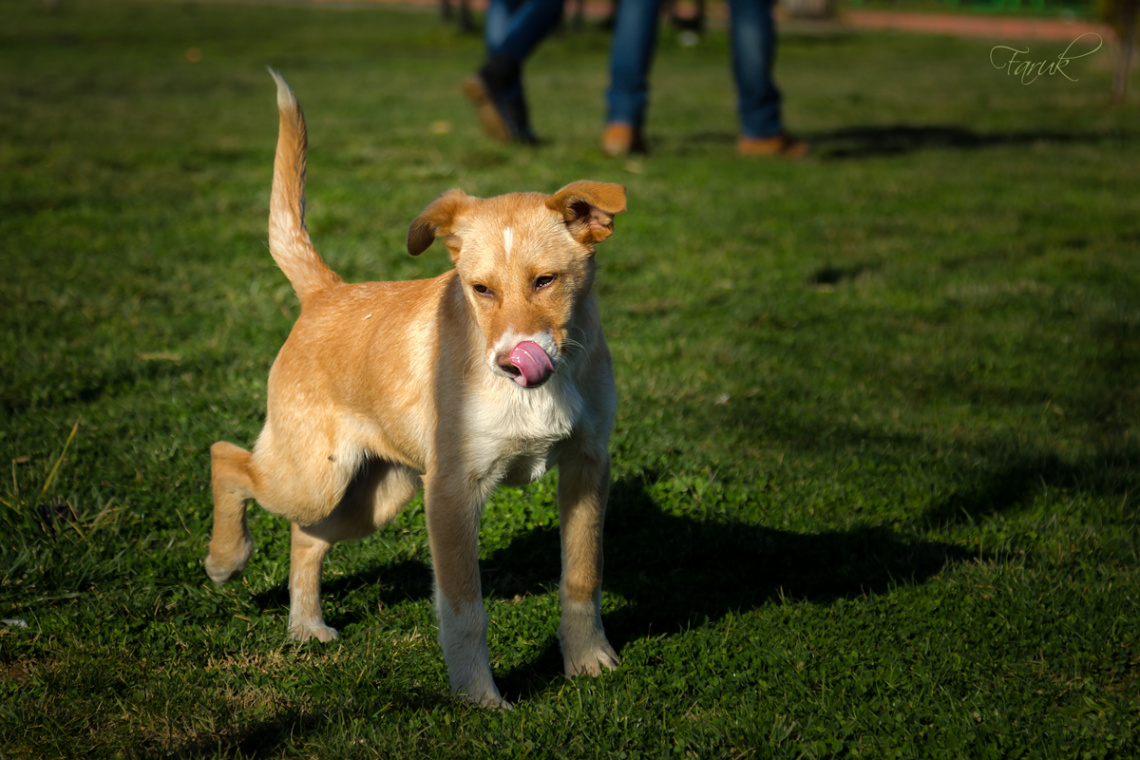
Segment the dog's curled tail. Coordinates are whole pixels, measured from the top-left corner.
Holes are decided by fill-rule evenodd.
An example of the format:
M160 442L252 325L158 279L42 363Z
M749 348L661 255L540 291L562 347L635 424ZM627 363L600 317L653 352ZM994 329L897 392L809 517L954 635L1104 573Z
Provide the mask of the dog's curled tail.
M270 205L269 230L269 245L272 256L289 280L302 303L311 295L344 282L327 264L313 248L304 220L307 132L303 112L291 88L275 70L268 69L277 84L277 103L280 118Z

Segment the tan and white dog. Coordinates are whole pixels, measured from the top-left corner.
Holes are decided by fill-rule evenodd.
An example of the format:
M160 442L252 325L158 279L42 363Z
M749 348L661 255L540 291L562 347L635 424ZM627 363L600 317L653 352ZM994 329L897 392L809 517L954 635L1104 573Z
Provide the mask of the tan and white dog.
M496 485L533 483L557 463L562 557L560 639L566 674L597 674L619 664L601 623L602 527L609 486L608 445L616 404L612 367L593 290L596 245L612 233L614 215L625 210L625 190L619 185L580 180L551 195L521 192L482 200L453 189L436 198L410 226L406 247L417 256L439 238L449 251L456 268L430 280L346 284L315 252L304 224L305 124L301 108L287 84L273 71L280 119L268 233L271 253L294 287L302 310L269 375L266 423L251 453L224 441L211 447L214 524L205 570L219 585L241 574L254 549L245 516L248 499L292 522L289 625L292 638L328 641L338 636L323 620L319 598L322 560L334 542L364 537L389 522L423 485L442 647L453 691L483 705L503 704L490 669L478 558L478 528L482 508Z

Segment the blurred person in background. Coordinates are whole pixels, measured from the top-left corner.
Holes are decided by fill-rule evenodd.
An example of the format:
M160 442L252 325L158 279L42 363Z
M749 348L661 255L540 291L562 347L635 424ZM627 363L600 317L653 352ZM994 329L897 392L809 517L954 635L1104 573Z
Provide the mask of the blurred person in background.
M740 123L737 151L744 156L772 156L793 159L804 158L809 152L808 145L789 136L784 129L781 113L781 95L771 78L776 50L775 24L772 12L772 0L728 0L730 16L731 65L738 98L737 107ZM607 121L602 140L603 151L613 157L647 152L644 131L649 95L648 82L656 41L661 0L620 0L611 47L611 83L607 95Z
M543 40L557 27L562 16L563 0L490 0L484 23L484 37L488 56L480 69L463 83L463 92L476 108L484 132L496 141L533 145L539 141L531 128L523 84L522 69L526 60Z

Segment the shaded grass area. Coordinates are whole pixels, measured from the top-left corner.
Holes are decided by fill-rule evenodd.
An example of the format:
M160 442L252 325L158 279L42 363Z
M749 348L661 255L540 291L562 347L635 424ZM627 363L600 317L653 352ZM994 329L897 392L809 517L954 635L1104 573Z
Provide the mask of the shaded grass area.
M738 161L725 39L715 32L690 49L664 35L655 72L648 160L615 163L598 155L608 38L592 29L551 39L527 68L536 127L548 143L523 152L485 143L457 86L481 59L481 43L439 26L433 15L377 8L77 1L48 16L37 4L8 5L0 38L0 444L11 472L0 492L0 612L0 633L0 744L11 757L835 757L1110 757L1137 753L1137 442L1140 294L1137 109L1106 109L1110 61L1083 58L1077 81L1041 81L1025 88L989 65L989 43L870 34L786 35L778 64L788 124L816 147L804 165ZM620 390L603 609L623 668L599 679L563 679L556 639L558 558L554 479L496 495L481 532L494 672L516 711L488 714L453 702L435 636L427 542L419 503L373 539L336 548L326 566L325 616L343 638L328 646L284 642L288 530L277 517L250 511L257 552L243 580L217 590L201 569L210 522L208 446L218 438L251 443L263 415L265 374L298 309L263 242L276 122L267 64L283 71L307 108L311 138L309 225L319 249L348 280L430 276L447 266L440 250L413 260L402 251L407 224L439 192L458 185L475 194L554 189L580 177L626 183L631 207L601 251L599 289Z

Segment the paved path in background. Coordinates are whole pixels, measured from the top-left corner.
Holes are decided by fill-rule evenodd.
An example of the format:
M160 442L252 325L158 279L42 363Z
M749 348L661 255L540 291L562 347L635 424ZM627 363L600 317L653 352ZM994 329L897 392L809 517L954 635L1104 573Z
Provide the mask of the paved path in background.
M1071 41L1083 34L1092 33L1099 35L1107 42L1115 38L1108 24L1091 21L991 15L987 14L917 13L855 9L844 9L835 20L824 22L806 22L812 25L896 31L907 33L931 34L1009 40L1029 39ZM604 0L586 0L585 15L591 18L603 18L611 14L612 4ZM397 6L440 7L440 0L363 0L369 3ZM727 6L719 3L708 8L710 18L726 18ZM470 6L480 11L485 9L488 0L469 0ZM567 13L575 13L578 0L567 0ZM679 0L679 6L693 8L687 0ZM334 4L344 0L314 0Z
M844 25L857 28L894 30L904 32L1001 39L1031 39L1071 41L1083 34L1096 33L1106 41L1113 39L1113 33L1106 24L1083 20L1067 20L966 14L912 13L850 9L842 13L840 21Z

